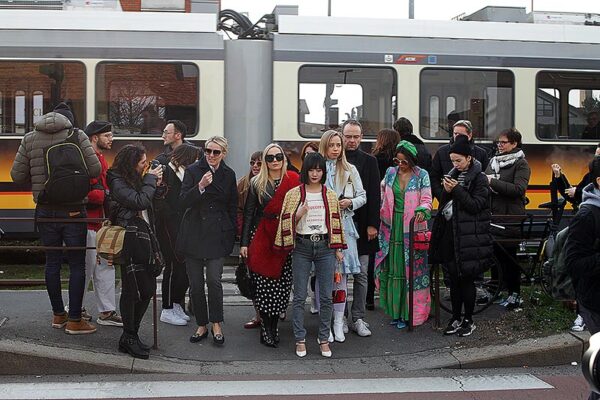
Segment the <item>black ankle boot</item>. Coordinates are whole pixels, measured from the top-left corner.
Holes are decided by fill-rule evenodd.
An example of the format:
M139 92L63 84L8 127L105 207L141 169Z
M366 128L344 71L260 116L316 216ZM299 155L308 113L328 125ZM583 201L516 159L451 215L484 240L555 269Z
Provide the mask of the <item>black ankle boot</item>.
M276 347L271 330L271 317L266 314L261 313L261 321L260 338L260 342L268 347Z
M125 353L129 353L133 358L148 359L149 357L149 351L143 350L140 346L136 335L129 334L127 333L123 333L119 341L119 351Z
M270 328L274 343L277 347L280 341L279 335L278 328L279 317L278 316L274 316L271 320L271 324Z

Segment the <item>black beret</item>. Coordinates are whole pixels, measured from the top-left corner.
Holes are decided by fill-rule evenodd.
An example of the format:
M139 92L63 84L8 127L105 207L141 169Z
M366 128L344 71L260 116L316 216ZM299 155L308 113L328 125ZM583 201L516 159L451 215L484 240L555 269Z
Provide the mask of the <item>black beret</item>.
M74 116L70 108L66 103L62 102L55 107L53 111L62 115L66 117L71 123L74 127Z
M460 134L455 137L453 143L450 147L449 153L462 154L460 155L468 156L472 155L471 146L469 142L469 138L465 135Z
M91 121L84 130L84 132L89 136L87 137L97 134L105 133L113 131L112 130L112 125L110 122L106 121Z

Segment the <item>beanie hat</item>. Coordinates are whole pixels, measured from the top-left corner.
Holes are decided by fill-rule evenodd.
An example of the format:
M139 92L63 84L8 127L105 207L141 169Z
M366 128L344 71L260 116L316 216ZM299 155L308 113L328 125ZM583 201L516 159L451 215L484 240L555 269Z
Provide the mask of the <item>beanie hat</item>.
M106 121L92 121L84 130L88 137L90 137L93 135L111 132L112 130L112 125L110 122Z
M53 111L62 115L66 117L71 123L74 127L74 116L71 110L67 104L63 102L62 102L56 106Z
M468 137L464 135L459 135L454 138L454 142L450 147L449 153L460 154L466 156L471 156L472 152Z

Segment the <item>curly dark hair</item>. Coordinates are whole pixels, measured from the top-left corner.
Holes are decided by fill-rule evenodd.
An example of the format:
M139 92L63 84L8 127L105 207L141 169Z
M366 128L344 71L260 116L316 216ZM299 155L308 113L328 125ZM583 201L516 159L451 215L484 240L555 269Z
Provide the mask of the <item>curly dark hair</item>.
M134 144L129 144L120 149L115 158L111 170L115 171L122 176L124 180L134 188L139 189L142 184L142 176L136 170L137 165L146 153L146 149L139 143Z
M187 167L193 163L199 158L200 154L200 150L198 147L185 143L175 148L171 155L171 162L177 167Z

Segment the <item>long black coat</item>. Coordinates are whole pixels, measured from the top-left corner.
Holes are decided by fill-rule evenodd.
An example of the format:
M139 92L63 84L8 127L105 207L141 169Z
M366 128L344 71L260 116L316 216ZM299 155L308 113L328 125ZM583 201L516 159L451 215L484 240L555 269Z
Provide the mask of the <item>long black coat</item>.
M441 202L441 196L444 190L442 184L443 175L448 173L453 167L449 154L450 147L454 141L451 137L450 143L442 146L438 149L433 158L432 163L431 170L428 171L430 176L432 195ZM483 172L488 167L489 157L486 150L476 145L471 140L472 157L479 161Z
M453 215L451 221L447 221L439 211L433 225L429 262L434 263L442 263L452 261L443 258L443 254L449 253L444 250L444 246L453 246L454 261L460 269L461 274L469 276L477 276L489 267L493 253L492 238L489 231L491 219L489 204L489 188L487 178L481 171L481 164L475 160L467 172L464 186L457 185L451 193L443 191L440 210L445 206L448 201L453 200L452 207ZM453 239L451 243L444 234L446 230L446 224L452 224Z
M163 183L162 188L164 189L160 197L154 199L156 233L164 256L169 260L177 259L176 250L176 241L178 232L182 222L183 213L179 206L179 199L182 182L170 165L167 165L163 174Z
M236 231L236 214L238 197L235 172L222 161L219 167L214 173L212 182L201 195L197 185L203 176L210 168L205 158L202 159L189 166L186 170L180 193L180 208L185 210L177 240L177 249L184 257L214 259L230 255L233 249Z
M359 255L367 255L376 253L379 249L378 238L368 241L367 227L372 226L379 230L380 222L380 212L381 196L380 185L381 179L379 171L377 159L371 155L359 149L355 151L346 151L347 160L357 168L364 188L366 192L367 201L365 205L356 210L353 218L360 236L357 242L358 252Z

